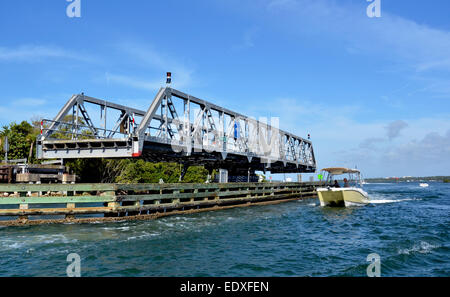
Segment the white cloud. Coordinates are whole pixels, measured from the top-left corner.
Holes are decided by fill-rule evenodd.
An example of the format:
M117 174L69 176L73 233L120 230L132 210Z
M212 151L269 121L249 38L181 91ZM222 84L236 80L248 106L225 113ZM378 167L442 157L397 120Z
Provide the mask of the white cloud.
M388 151L390 159L411 162L416 162L423 163L423 161L443 162L447 164L450 163L450 128L441 137L441 134L437 132L428 133L425 137L419 140L414 139Z
M417 70L418 72L422 72L430 70L438 69L442 68L446 69L450 69L450 59L447 59L443 58L445 59L434 61L430 61L419 63L418 67L417 65Z
M445 116L438 118L425 118L408 121L408 127L403 129L403 136L398 136L395 142L393 140L388 141L389 138L368 138L362 141L359 147L349 146L338 151L336 155L336 159L341 161L352 160L356 164L360 164L370 172L371 176L404 175L415 175L415 176L448 174L448 168L450 165L450 123Z
M172 72L172 83L173 87L183 88L192 84L194 71L192 67L178 61L174 58L160 53L148 46L135 43L122 43L116 46L121 52L127 54L129 58L136 61L136 63L142 67L150 67L150 71L159 73L158 77L150 80L146 79L139 79L135 77L121 74L109 74L109 78L113 81L128 85L128 86L136 88L149 89L156 90L165 83L165 72Z
M6 125L13 121L20 122L24 120L30 120L33 118L44 118L48 119L53 118L59 110L60 106L49 104L49 100L44 98L6 98L0 107L0 125Z
M254 40L255 40L257 33L258 35L259 29L256 27L252 27L247 29L246 29L243 34L242 41L238 44L232 47L233 50L241 50L245 49L252 48L255 46Z
M105 75L108 83L112 82L128 86L134 88L148 90L152 91L157 90L163 85L164 81L162 80L158 81L154 81L146 80L141 78L137 78L123 75L119 75L107 73Z
M450 71L450 32L436 29L383 11L383 17L375 19L368 18L365 13L365 3L358 5L343 4L339 1L313 0L269 1L268 7L276 6L285 8L282 13L295 15L297 23L312 22L317 26L311 27L298 26L298 29L337 35L342 40L350 42L354 49L363 49L370 52L378 51L406 59L413 62L417 70L423 70L438 67L443 67Z
M370 120L364 117L364 110L359 106L325 105L306 100L285 99L265 100L273 103L269 105L249 106L241 112L248 115L275 117L280 117L280 128L304 138L310 132L319 168L334 166L357 166L364 171L365 175L370 177L398 175L421 175L446 174L443 164L448 164L450 160L449 147L440 135L450 129L450 114L444 110L442 114L399 120ZM418 162L420 155L426 151L428 147L431 152L426 160Z
M401 131L401 130L405 129L408 125L405 121L399 120L393 122L388 124L386 127L388 139L391 140L399 136Z
M268 16L276 18L284 31L309 36L319 36L323 40L328 40L344 47L352 54L366 56L373 58L378 55L378 59L392 63L394 71L401 73L416 83L420 82L424 85L418 88L449 98L450 94L449 82L450 64L450 32L425 25L393 14L383 9L381 18L367 18L365 11L368 4L364 1L349 2L320 0L269 0L265 2L268 12ZM438 76L433 76L434 72L438 72Z
M6 61L33 62L40 61L47 58L65 58L78 60L83 61L90 61L92 60L89 56L76 53L57 47L53 46L35 45L24 45L17 47L4 47L0 46L0 61Z
M271 0L267 5L267 7L269 10L274 9L284 9L290 7L295 7L297 3L295 0Z
M362 141L359 145L360 148L365 149L373 150L377 149L377 146L375 145L382 143L386 141L386 139L385 138L377 137L371 137Z
M20 99L14 100L11 102L11 105L18 107L24 107L28 108L31 107L31 108L44 105L47 103L47 100L43 99L33 98L24 98Z

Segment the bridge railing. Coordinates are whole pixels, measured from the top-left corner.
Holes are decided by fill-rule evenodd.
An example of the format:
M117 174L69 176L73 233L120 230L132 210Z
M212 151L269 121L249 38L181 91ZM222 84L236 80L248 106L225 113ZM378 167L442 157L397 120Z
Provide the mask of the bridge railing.
M63 140L84 139L107 139L112 137L104 135L109 132L111 134L120 136L120 138L129 137L133 134L129 134L118 132L117 130L113 130L101 128L95 128L99 132L103 132L103 135L94 135L90 129L91 127L87 125L81 124L76 124L72 122L56 121L47 119L43 119L41 123L42 123L42 127L41 132L48 135L47 139ZM56 124L57 128L52 129L48 127L56 126L51 124Z

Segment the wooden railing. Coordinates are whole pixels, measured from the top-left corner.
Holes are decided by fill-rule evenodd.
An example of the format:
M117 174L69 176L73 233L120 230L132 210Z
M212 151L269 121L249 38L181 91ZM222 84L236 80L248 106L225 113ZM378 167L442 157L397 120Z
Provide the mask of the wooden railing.
M148 219L172 213L203 211L231 206L238 206L265 203L277 203L295 199L316 197L315 189L320 183L229 183L227 184L39 184L10 184L0 185L0 225L36 224L73 221L78 222L105 220L140 219Z

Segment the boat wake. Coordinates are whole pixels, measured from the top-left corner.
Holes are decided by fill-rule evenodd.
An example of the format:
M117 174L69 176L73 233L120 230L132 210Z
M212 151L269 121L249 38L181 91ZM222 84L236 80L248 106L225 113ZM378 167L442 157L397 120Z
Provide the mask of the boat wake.
M395 203L407 201L411 201L422 200L420 199L406 198L408 199L395 199L397 200L382 199L370 200L370 203L375 204Z

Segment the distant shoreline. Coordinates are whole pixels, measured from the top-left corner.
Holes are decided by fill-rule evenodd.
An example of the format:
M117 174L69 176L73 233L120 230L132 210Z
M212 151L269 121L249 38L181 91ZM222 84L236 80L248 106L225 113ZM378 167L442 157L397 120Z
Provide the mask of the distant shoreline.
M375 182L373 183L380 182L388 182L392 183L399 182L439 182L450 183L450 176L433 176L429 177L403 177L395 178L397 177L381 178L365 178L365 181L370 183L371 182Z

